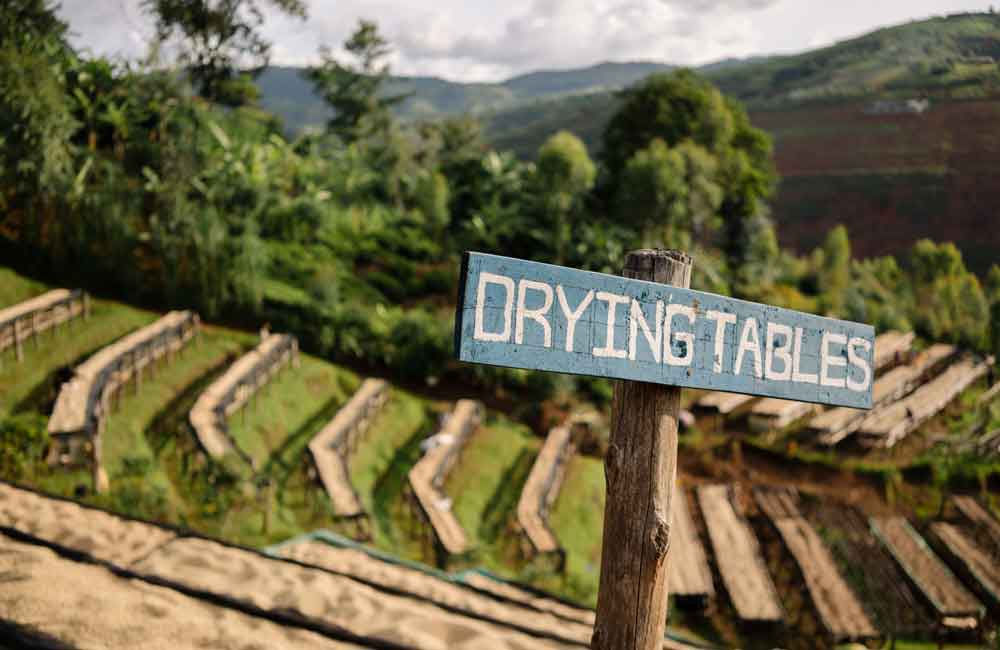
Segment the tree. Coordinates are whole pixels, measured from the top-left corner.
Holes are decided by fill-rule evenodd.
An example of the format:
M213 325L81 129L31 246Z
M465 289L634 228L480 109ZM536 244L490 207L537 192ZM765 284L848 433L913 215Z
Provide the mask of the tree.
M17 0L0 8L0 223L12 218L21 220L29 242L39 243L46 224L57 219L56 208L62 194L71 186L74 175L74 149L72 139L78 128L68 96L67 72L75 63L76 57L65 41L67 26L56 17L52 6L40 0Z
M639 229L644 247L662 243L673 247L690 248L696 241L700 244L717 221L717 212L722 199L722 192L718 182L716 158L703 148L687 139L671 149L662 139L656 138L648 147L636 153L628 162L619 180L617 196L617 209L620 221Z
M432 237L434 242L444 245L446 236L447 228L450 222L449 200L450 196L447 178L438 172L423 171L419 176L416 185L416 199L428 230L428 234Z
M686 191L684 184L683 161L676 151L670 149L662 139L657 138L652 141L648 147L637 152L627 163L620 176L617 195L617 212L620 216L619 220L635 228L641 235L641 246L650 247L670 241L683 211L682 204ZM655 234L660 231L660 238Z
M322 64L308 69L303 75L312 83L317 94L321 96L334 113L327 123L327 130L347 143L351 143L376 134L386 133L392 123L391 107L403 100L405 96L383 97L381 90L390 73L389 66L382 62L391 51L387 41L379 34L377 26L374 22L361 20L357 29L344 44L346 51L355 59L354 63L342 63L335 58L328 47L321 48Z
M258 32L264 21L264 8L271 7L291 16L304 19L306 15L306 4L301 0L143 0L143 7L155 17L157 43L164 44L176 37L181 45L179 60L186 68L200 95L207 99L228 105L239 105L256 96L247 89L246 71L254 76L269 63L271 44Z
M987 275L984 288L990 307L990 349L996 357L999 365L1000 363L1000 264L995 264L991 268Z
M24 45L31 41L48 40L66 48L66 35L68 27L56 14L57 6L46 0L6 0L0 8L0 45Z
M712 180L721 188L722 196L718 211L724 227L724 246L730 271L735 276L737 293L742 294L749 279L738 271L746 263L750 248L752 219L760 214L764 200L773 192L776 176L771 159L771 144L767 135L751 126L746 112L738 103L723 96L717 88L689 71L652 75L639 85L622 92L622 106L610 121L603 135L603 162L608 173L606 193L616 197L623 172L636 153L647 148L658 137L669 147L676 147L686 140L698 146L716 159L717 169Z
M825 311L835 316L842 316L844 308L847 290L850 284L851 258L850 244L847 229L841 224L828 232L821 250L822 267L818 269L819 288L822 294L822 305Z
M585 145L577 136L565 131L561 131L548 139L539 150L536 175L538 191L544 213L552 218L552 227L555 238L556 263L565 264L566 249L572 230L571 217L573 212L579 208L583 198L593 186L596 175L596 168L589 156Z
M947 340L977 348L985 348L989 334L990 306L977 277L966 269L960 251L951 243L936 244L928 239L916 242L911 255L911 275L915 300L914 313L916 327L930 338L937 340Z

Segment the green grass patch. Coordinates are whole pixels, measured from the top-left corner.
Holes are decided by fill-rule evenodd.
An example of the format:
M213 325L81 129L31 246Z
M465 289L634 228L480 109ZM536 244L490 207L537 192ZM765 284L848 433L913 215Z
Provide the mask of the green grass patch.
M7 268L0 268L0 309L16 304L45 292L48 288L41 283L26 278Z
M68 371L99 349L130 332L155 320L156 314L115 303L93 300L90 319L75 319L55 330L50 330L24 343L24 360L20 363L16 362L12 348L0 353L0 418L15 412L30 411L45 411L50 408L57 395L60 382L56 374L61 369Z
M389 399L372 422L349 460L349 467L352 483L367 511L372 512L376 507L375 492L378 481L392 469L398 453L417 433L421 439L431 434L436 420L429 414L425 404L410 394L397 390L392 390Z
M313 418L318 412L327 411L331 418L336 409L329 410L333 400L335 408L344 402L358 387L358 380L353 374L315 358L301 355L301 364L298 368L287 366L240 411L229 418L230 434L242 451L251 457L259 470L263 469L272 453L280 451L285 463L293 462L302 452L310 439L326 422ZM295 444L289 448L284 447L294 432Z
M187 345L173 361L156 370L155 377L147 373L142 382L141 393L133 395L134 383L125 388L118 410L109 417L102 441L102 458L114 491L116 481L131 478L141 478L147 486L162 491L175 508L183 509L182 503L173 492L172 484L156 457L155 452L147 440L146 433L155 419L180 393L210 370L238 357L253 340L249 335L227 332L214 328L204 328L200 341L196 339Z
M527 474L522 454L529 451L527 467L530 472L531 460L540 447L540 442L528 428L498 416L488 415L483 425L475 432L462 451L459 461L449 474L444 491L453 501L454 514L463 527L472 547L483 547L493 543L504 531L501 522L512 512Z
M600 459L577 455L571 459L562 488L549 516L549 522L566 553L565 584L557 587L571 597L590 607L596 607L600 568L605 498L605 483L603 463Z

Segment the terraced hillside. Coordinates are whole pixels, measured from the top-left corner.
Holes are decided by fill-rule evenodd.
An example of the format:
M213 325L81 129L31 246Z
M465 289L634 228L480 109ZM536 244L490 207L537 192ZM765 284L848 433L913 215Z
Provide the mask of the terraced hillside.
M308 447L360 389L356 373L305 354L275 365L243 363L265 346L258 335L204 324L200 333L171 355L164 355L109 397L95 454L108 479L108 490L97 495L88 463L60 460L66 467L45 465L42 454L16 465L16 474L0 476L0 548L76 576L77 568L21 543L50 545L72 562L88 554L137 578L255 616L348 640L368 639L436 649L452 631L467 628L525 648L523 636L544 640L540 647L587 646L599 578L605 488L603 463L593 439L600 420L572 420L565 470L541 503L536 489L533 516L551 531L564 564L526 551L518 511L523 490L543 444L530 429L471 401L472 427L458 427L457 406L384 385L385 397L354 424L337 481L360 502L361 517L338 517ZM885 449L852 446L859 435L850 435L835 448L819 449L809 441L807 420L751 434L746 410L697 420L681 439L681 493L690 509L686 543L697 548L707 586L671 604L670 624L687 642L668 641L664 647L831 648L838 640L904 638L924 643L951 635L971 642L993 631L997 615L991 567L1000 460L959 456L983 427L1000 423L1000 412L982 378ZM82 359L159 315L95 298L90 316L26 340L24 362L3 356L0 443L18 449L5 422L43 429L60 384ZM191 408L217 379L238 366L250 373L218 405L227 452L208 454L191 425ZM416 508L409 472L429 448L453 445L462 430L437 494ZM911 587L903 579L918 559L968 592L956 630L951 610L934 605L936 593L926 577ZM467 545L450 557L428 527L427 508L449 513ZM0 298L19 302L48 289L8 271L0 271ZM895 519L913 542L907 546L867 528L868 517ZM0 605L0 621L35 621L30 611ZM878 372L922 362L898 349ZM107 511L36 495L3 482L10 480ZM767 612L756 611L752 591L763 584L769 597ZM957 353L942 361L935 373L967 363L968 357ZM956 476L945 474L939 457L961 458ZM401 596L429 602L403 616ZM128 600L132 587L94 575ZM933 382L933 373L920 371L909 392ZM281 584L294 584L296 593L316 595L291 602ZM742 539L743 555L725 551L734 533ZM840 610L847 598L868 622ZM246 547L268 550L299 565L265 556ZM889 584L894 600L888 606L879 599ZM690 392L684 404L713 400ZM896 417L888 402L875 417ZM373 616L346 616L352 606ZM974 493L953 502L950 492ZM971 524L963 512L981 512Z

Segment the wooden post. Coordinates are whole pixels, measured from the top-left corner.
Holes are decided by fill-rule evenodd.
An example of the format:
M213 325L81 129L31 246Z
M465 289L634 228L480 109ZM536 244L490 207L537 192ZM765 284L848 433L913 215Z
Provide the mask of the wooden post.
M618 380L614 390L610 443L605 461L607 494L604 523L601 569L596 621L592 642L593 650L659 650L663 643L668 601L667 568L666 559L670 536L671 508L675 486L677 461L677 436L680 387ZM690 284L691 258L686 253L670 250L640 250L628 253L622 275L629 278L651 281L686 288Z
M23 349L20 334L19 320L16 317L13 322L12 327L15 345L15 352L16 360L19 362L23 361Z

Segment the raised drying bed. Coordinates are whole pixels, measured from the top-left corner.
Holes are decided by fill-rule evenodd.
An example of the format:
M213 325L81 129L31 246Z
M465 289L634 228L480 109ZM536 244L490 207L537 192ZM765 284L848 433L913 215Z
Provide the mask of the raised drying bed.
M560 604L556 599L536 597L530 601L524 598L525 593L514 587L499 590L480 587L487 579L478 573L473 582L466 581L464 573L454 576L417 563L408 562L325 533L317 533L281 545L272 551L278 556L357 579L389 591L407 595L452 611L536 633L557 637L576 644L588 644L591 636L593 620L588 623L557 614L552 604ZM498 583L490 581L491 587Z
M877 372L902 362L909 353L915 338L914 332L902 332L891 330L876 337L874 355L874 367Z
M242 356L234 363L200 395L189 413L189 420L202 447L212 458L219 459L234 450L249 463L250 459L242 453L229 437L226 419L247 404L251 397L274 377L280 369L296 360L298 355L298 343L294 336L278 334L266 334L255 349Z
M969 496L954 496L951 500L952 504L961 516L973 529L982 541L982 545L990 547L996 555L1000 558L1000 522L993 516L975 499Z
M829 446L836 445L859 429L866 419L874 417L884 408L907 395L927 379L941 363L953 356L958 351L954 346L945 344L935 344L920 354L909 364L894 368L875 381L873 388L873 410L867 411L845 407L838 407L827 411L812 419L808 425L810 430L818 435L818 443Z
M199 316L191 311L175 311L167 314L155 322L134 332L103 348L77 367L71 380L62 385L48 424L48 431L52 441L47 461L51 464L76 464L92 456L97 474L96 487L99 491L105 490L107 480L100 466L100 437L106 417L110 411L113 399L129 381L135 380L136 392L140 388L143 370L148 367L152 372L155 368L154 362L174 354L192 339L200 326Z
M757 489L754 494L758 504L777 530L785 546L792 555L802 574L812 602L824 627L834 642L860 641L877 638L879 634L867 615L858 599L839 572L833 557L814 529L798 512L795 492L784 490Z
M460 400L448 416L441 430L427 441L429 448L408 474L409 485L419 511L430 525L434 538L445 555L460 555L468 550L467 536L451 509L451 501L443 494L442 489L448 473L455 464L464 445L479 426L482 414L482 404L473 400Z
M948 368L944 373L921 387L904 399L897 402L866 419L857 432L863 444L885 448L891 447L941 411L954 399L976 381L987 373L993 362L991 357L984 361L979 361L971 357L967 357Z
M772 398L767 398L754 403L750 410L748 422L751 429L758 432L779 431L822 412L822 407L809 403ZM875 373L897 363L906 356L912 344L914 337L913 333L903 333L896 331L890 331L875 338L875 347L873 367ZM839 409L842 410L855 411L855 409Z
M755 396L737 393L732 393L717 391L713 391L701 397L696 404L698 410L726 417L741 413L757 399Z
M443 581L424 581L405 591L398 579L411 580L414 576L397 573L398 565L370 558L368 564L349 566L344 571L288 560L189 533L181 535L163 526L125 518L97 509L27 491L0 482L0 532L12 531L20 537L51 546L68 555L102 563L137 583L154 583L220 607L237 610L284 625L317 631L326 636L351 641L351 647L477 650L482 647L503 650L551 650L557 648L586 647L591 629L551 615L493 599L472 589L456 585L464 594L445 593ZM266 647L287 647L287 639Z
M700 486L697 491L699 502L709 534L717 567L738 617L745 622L779 623L785 618L777 593L762 556L759 544L746 520L735 511L731 498L730 487L723 485Z
M816 404L773 398L766 398L755 403L750 411L748 422L751 430L757 432L780 431L798 422L814 415L822 409Z
M937 614L939 625L948 628L969 630L977 628L983 613L983 606L958 580L929 547L926 542L903 517L871 518L870 524L873 531Z
M670 544L667 557L668 569L668 591L670 595L683 600L687 604L694 604L703 608L716 595L711 572L703 546L699 538L691 516L686 494L682 488L678 488L671 506L672 522Z
M365 516L364 509L350 480L348 460L359 440L367 430L374 416L388 398L388 386L385 381L377 379L367 379L347 403L341 408L330 422L313 437L309 444L309 449L321 481L338 516L346 518L356 518Z
M946 556L950 557L953 565L960 567L959 572L975 582L981 595L985 595L995 608L1000 608L1000 559L978 545L956 526L946 522L935 522L930 525L931 531L938 540Z
M575 450L571 426L566 425L551 429L545 442L534 463L522 490L517 507L517 520L520 528L529 543L531 555L556 554L559 558L559 567L563 564L564 556L561 546L548 525L548 511L558 495L568 463Z
M77 290L56 289L33 298L0 310L0 354L7 348L13 347L18 361L23 360L23 343L45 331L56 327L80 315L87 316L89 311L89 298L83 291Z

